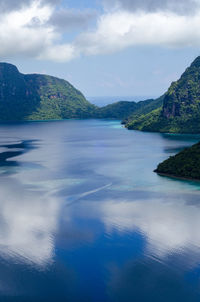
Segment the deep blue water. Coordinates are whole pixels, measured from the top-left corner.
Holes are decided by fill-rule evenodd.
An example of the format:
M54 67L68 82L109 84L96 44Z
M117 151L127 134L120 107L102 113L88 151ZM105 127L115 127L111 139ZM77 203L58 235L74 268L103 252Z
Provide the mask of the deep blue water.
M199 140L199 136L167 135L128 131L122 127L118 121L76 120L70 121L0 124L0 301L25 302L34 301L105 302L130 302L157 301L161 302L186 301L200 301L200 182L184 181L159 176L152 172L160 161Z

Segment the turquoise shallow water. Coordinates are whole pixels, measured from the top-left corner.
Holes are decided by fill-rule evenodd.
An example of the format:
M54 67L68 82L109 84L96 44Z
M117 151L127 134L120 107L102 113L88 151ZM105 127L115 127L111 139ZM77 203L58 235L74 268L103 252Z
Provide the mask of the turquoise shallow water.
M0 125L0 301L85 301L100 302L121 301L125 302L136 301L200 301L200 183L162 177L152 172L159 162L187 146L191 145L199 140L200 136L158 134L128 131L122 127L118 121L100 120L71 120L67 121L17 123Z

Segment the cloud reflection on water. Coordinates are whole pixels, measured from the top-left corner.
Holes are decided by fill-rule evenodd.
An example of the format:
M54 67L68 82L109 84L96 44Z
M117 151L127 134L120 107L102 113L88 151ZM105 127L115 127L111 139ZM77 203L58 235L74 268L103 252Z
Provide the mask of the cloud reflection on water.
M133 232L139 232L147 239L147 253L160 258L166 256L167 254L179 252L189 249L200 249L200 235L199 231L200 227L200 208L194 204L188 204L183 200L178 200L169 202L162 199L149 199L151 200L125 201L108 201L100 205L100 209L102 213L102 220L105 225L107 233L111 234L116 231L120 233Z
M50 196L49 194L25 189L18 181L9 179L9 181L5 180L0 182L0 190L1 194L0 199L0 250L1 256L8 258L8 257L19 258L19 261L23 261L33 263L39 265L44 265L52 261L54 253L54 233L56 232L58 223L58 218L60 206L59 200Z

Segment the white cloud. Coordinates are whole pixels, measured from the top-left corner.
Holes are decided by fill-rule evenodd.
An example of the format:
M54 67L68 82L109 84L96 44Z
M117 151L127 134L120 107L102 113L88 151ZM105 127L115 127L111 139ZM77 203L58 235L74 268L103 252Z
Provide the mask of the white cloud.
M68 44L63 41L61 33L57 31L55 26L48 22L55 13L55 7L45 2L42 5L42 2L38 0L36 1L32 1L32 3L15 11L12 10L0 15L1 20L0 35L0 45L1 43L0 54L1 57L16 56L24 56L56 61L68 61L78 55L76 50L73 44Z
M76 42L77 46L81 49L84 54L89 55L115 52L131 46L144 45L157 45L169 47L186 47L191 46L200 47L200 33L198 29L200 26L200 11L194 16L185 16L177 15L171 12L166 13L162 12L146 13L147 12L134 13L123 11L116 11L118 12L108 13L102 16L99 20L97 30L94 32L87 33L80 36Z
M24 7L24 1L20 1L21 5L17 10L7 10L4 14L0 14L1 19L0 38L1 47L0 54L2 57L15 56L21 55L31 57L62 62L71 60L82 55L97 55L111 53L123 50L128 47L133 47L139 45L149 45L169 47L200 47L200 2L196 0L183 1L182 5L174 6L174 0L168 0L163 6L163 1L158 0L150 1L136 1L107 0L107 7L103 13L98 17L97 24L91 23L95 27L89 30L85 30L85 25L88 25L87 18L94 20L95 15L87 10L81 14L80 11L63 9L58 10L57 1L32 0L27 2ZM69 41L66 40L66 35L62 32L76 29L75 30L79 32L68 37ZM192 2L195 2L195 10L189 10ZM114 3L112 8L109 4Z
M59 62L68 61L69 61L79 56L78 48L77 50L73 45L74 44L65 44L59 45L59 44L57 45L50 45L40 53L37 57L39 59L50 60Z
M46 6L40 7L38 2L34 2L30 7L16 11L12 11L6 14L1 15L0 40L1 47L0 50L0 55L3 56L14 55L18 55L37 56L38 52L43 50L55 37L55 33L53 32L51 28L47 28L43 26L53 12L50 6ZM36 16L41 25L40 27L31 27L29 26L32 21Z

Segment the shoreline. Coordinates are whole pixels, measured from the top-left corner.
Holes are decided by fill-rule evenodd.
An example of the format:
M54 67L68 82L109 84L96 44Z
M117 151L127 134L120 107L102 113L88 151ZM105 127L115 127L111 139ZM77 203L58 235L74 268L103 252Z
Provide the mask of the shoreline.
M175 175L162 172L157 172L156 170L153 172L160 176L166 176L164 177L174 178L178 180L192 181L200 183L200 179L190 178Z

